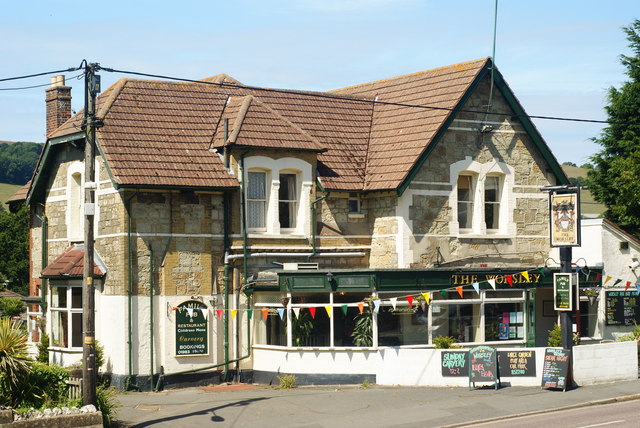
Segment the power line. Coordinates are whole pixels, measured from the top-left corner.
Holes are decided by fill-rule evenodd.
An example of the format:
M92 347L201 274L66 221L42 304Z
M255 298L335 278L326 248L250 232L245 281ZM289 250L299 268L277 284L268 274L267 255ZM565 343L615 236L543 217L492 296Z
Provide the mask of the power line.
M268 88L228 83L211 82L164 75L146 73L124 70L120 70L101 66L100 69L109 72L134 75L154 78L216 86L247 90L286 94L304 95L305 96L363 103L373 103L382 105L433 110L454 111L467 113L484 114L499 116L508 116L518 118L526 117L532 119L565 121L585 123L611 124L624 125L640 125L640 123L621 122L604 120L587 119L534 115L516 115L509 112L492 112L475 110L457 109L453 108L411 104L350 97L318 92L312 92L292 90Z
M43 76L47 75L60 73L77 71L78 70L82 68L78 67L72 67L74 68L70 68L61 70L51 71L33 74L14 77L4 78L0 79L0 82L15 80L25 79L35 77Z
M50 84L51 83L47 83L43 84L30 86L21 87L1 88L0 87L0 91L22 90L37 88L49 86ZM83 76L83 74L79 74L70 78L71 79L78 78Z

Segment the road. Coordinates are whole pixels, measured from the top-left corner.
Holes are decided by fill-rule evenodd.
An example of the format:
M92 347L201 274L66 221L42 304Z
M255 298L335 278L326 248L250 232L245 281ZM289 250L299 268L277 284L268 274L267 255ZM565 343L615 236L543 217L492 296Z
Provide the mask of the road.
M640 428L640 401L627 401L625 402L585 407L562 411L550 412L534 415L487 423L467 425L465 426L495 428L509 428L513 427L524 428L554 427L573 428Z

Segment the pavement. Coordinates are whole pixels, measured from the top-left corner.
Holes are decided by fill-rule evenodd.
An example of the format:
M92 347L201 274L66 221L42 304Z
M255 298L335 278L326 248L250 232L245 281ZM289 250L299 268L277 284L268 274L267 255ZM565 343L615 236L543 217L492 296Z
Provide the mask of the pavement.
M380 427L408 428L413 427L451 427L472 426L480 422L564 409L612 403L617 401L640 400L640 380L634 380L580 387L566 391L527 387L477 388L393 387L370 385L295 387L291 389L279 389L262 385L235 384L140 393L121 393L117 398L121 405L117 410L116 418L122 427L138 428L147 427L170 427L174 428L210 426L221 427L289 427L293 428Z

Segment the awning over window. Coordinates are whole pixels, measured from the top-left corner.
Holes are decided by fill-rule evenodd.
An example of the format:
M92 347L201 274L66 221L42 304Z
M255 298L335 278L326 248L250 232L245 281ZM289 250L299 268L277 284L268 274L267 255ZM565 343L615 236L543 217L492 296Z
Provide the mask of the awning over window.
M52 262L41 271L41 278L58 278L83 277L84 261L84 244L73 245L68 248ZM104 277L107 271L106 266L98 254L94 250L94 258L93 277Z

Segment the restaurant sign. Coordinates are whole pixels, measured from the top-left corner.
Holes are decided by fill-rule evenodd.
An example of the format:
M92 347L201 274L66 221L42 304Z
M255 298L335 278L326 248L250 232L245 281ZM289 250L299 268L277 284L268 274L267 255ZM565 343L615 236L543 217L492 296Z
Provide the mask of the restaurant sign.
M479 282L494 280L497 285L509 283L507 276L509 276L512 284L516 285L527 284L540 284L543 275L540 273L527 272L525 276L521 273L506 274L502 273L463 273L451 275L451 285L457 286L458 285L468 285Z
M205 303L195 300L189 300L179 304L175 309L176 319L175 326L176 356L195 356L208 355L208 309Z

